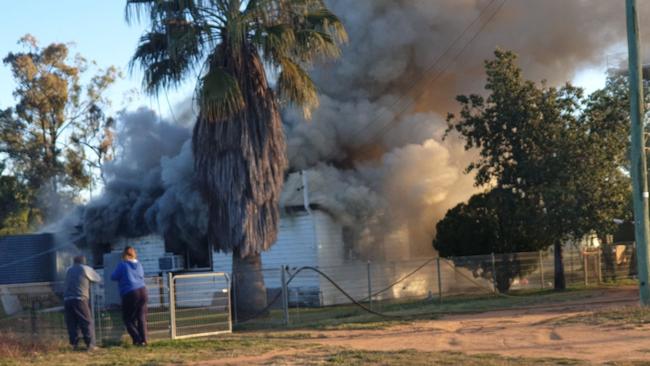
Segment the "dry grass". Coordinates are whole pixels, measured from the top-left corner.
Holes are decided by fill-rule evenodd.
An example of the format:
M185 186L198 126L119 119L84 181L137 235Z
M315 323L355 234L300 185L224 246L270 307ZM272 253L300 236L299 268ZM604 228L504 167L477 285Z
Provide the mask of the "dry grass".
M650 324L650 309L637 306L624 306L605 309L569 317L555 320L549 323L556 325L560 325L582 324L592 326L608 326L631 328L638 328Z
M437 299L399 302L375 303L372 309L394 317L382 318L367 312L353 305L342 305L319 308L290 309L289 314L290 321L288 327L283 324L281 310L272 310L269 317L261 317L245 323L235 325L235 331L250 331L284 329L345 330L358 330L383 329L420 320L432 320L437 319L444 315L487 312L494 310L541 306L545 304L559 304L596 298L602 295L603 289L593 288L577 288L559 292L548 290L517 291L506 297L488 294L446 297L441 304Z
M211 339L204 339L154 342L146 348L134 347L129 345L101 348L94 352L74 351L68 347L39 348L32 351L7 353L0 355L0 365L30 365L41 366L58 365L62 366L99 365L131 365L140 366L182 365L198 361L214 359L224 359L250 355L262 354L280 349L290 350L305 346L279 339L267 339L260 337L230 335Z
M0 360L7 359L15 359L36 356L59 350L62 346L62 343L58 342L48 342L42 341L36 342L10 334L0 334Z
M268 365L343 366L378 366L397 365L426 366L430 365L453 366L459 365L470 366L520 366L537 365L541 366L562 365L571 365L580 366L589 364L581 361L561 358L529 358L507 357L491 354L470 355L457 352L423 352L412 350L390 351L386 352L336 349L315 349L313 353L303 353L298 355L275 357L264 364Z

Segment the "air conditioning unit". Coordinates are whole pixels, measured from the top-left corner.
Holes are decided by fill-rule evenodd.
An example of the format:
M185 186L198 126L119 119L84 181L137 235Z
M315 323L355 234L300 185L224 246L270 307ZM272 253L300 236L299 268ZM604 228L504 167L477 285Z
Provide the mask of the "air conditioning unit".
M178 271L184 269L184 257L181 255L175 255L171 253L164 253L166 254L158 259L159 265L159 270L162 272Z

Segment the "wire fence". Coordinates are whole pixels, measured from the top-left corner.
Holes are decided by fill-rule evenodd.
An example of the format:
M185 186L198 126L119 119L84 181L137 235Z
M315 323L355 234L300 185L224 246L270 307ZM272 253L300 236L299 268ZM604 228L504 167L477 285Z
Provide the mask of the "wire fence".
M230 277L224 273L210 272L198 274L185 274L151 277L145 279L149 300L147 306L148 335L151 340L166 339L175 339L223 333L232 331L230 299ZM0 332L35 341L43 341L67 339L67 332L64 319L63 288L61 282L49 282L0 286L1 309L0 316ZM106 291L105 284L97 284L92 287L90 305L94 319L97 342L103 345L120 344L126 340L126 335L119 298L111 298L111 291Z
M266 285L268 306L253 317L235 317L234 322L237 329L258 329L319 324L333 317L357 316L360 311L347 305L358 303L375 312L395 310L395 305L426 302L439 303L489 296L513 297L519 294L537 290L554 289L555 259L552 249L548 251L495 254L448 258L427 258L419 260L392 262L372 262L352 261L336 266L317 266L319 273L306 267L283 266L277 269L266 269L262 270ZM570 246L563 250L565 280L568 287L575 287L597 285L609 282L636 278L636 264L633 245L617 245L583 250Z
M173 339L224 333L237 329L261 329L326 323L330 320L360 315L375 316L391 310L395 305L427 302L435 304L487 296L513 297L523 291L554 288L555 261L553 251L496 254L449 258L432 258L395 262L349 261L336 266L302 267L287 265L277 268L264 268L257 273L225 273L166 274L145 279L149 295L148 312L148 330L151 339ZM67 335L63 315L62 284L57 282L0 286L0 331L36 340L51 339L65 339ZM563 254L565 277L568 286L587 286L636 278L636 263L634 245L618 245L586 250L566 247ZM98 343L105 345L123 342L125 335L119 302L105 287L115 284L101 284L93 288L91 303ZM267 292L262 294L267 306L254 314L237 314L237 303L251 300L237 296L236 283L258 276L262 278Z

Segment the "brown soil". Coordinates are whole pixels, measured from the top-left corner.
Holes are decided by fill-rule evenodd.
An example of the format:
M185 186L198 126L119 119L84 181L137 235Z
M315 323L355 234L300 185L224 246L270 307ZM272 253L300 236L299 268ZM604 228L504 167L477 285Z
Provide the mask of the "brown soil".
M364 330L324 331L314 332L319 338L307 340L311 343L365 350L392 350L413 349L423 351L456 351L469 354L482 353L492 353L507 356L568 358L600 363L600 362L650 359L650 345L649 328L601 327L579 324L555 325L553 320L574 316L588 311L615 306L638 304L638 293L635 288L606 290L597 296L580 301L538 306L521 309L502 310L477 314L448 316L439 320L421 321L380 330Z
M208 360L194 363L192 364L196 366L227 366L250 365L256 365L263 364L272 359L279 357L296 355L299 351L295 349L290 349L286 350L273 351L253 356L240 356L232 358L212 360Z
M338 330L285 332L286 336L296 332L303 335L303 339L291 339L291 343L298 342L372 351L392 351L410 349L429 352L436 351L454 351L468 354L491 353L506 356L545 358L571 358L596 363L612 361L650 360L650 327L600 326L569 323L558 325L554 321L599 309L633 305L638 304L638 291L634 288L604 290L591 298L558 304L546 304L516 309L492 311L475 314L447 316L437 320L418 321L376 330ZM292 355L301 355L301 349L289 349L253 356L216 360L200 363L204 365L219 365L264 364L279 356L290 359Z

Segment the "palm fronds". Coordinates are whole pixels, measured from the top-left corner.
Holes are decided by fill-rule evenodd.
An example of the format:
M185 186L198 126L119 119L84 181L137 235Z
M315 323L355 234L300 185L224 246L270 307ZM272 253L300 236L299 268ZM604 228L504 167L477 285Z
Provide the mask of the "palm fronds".
M139 64L145 73L143 83L148 93L156 94L163 88L175 87L188 76L191 70L197 70L196 96L200 109L193 136L193 149L198 185L208 203L210 220L208 236L214 247L223 251L234 251L243 257L268 249L276 238L279 220L278 203L287 164L285 143L279 111L279 102L291 103L302 108L306 116L319 104L317 90L306 69L316 60L336 57L340 54L339 44L348 39L340 20L326 8L322 0L159 0L127 0L126 17L128 21L147 21L150 29L142 38L132 60L132 65ZM266 77L264 64L278 69L277 91L271 90Z

